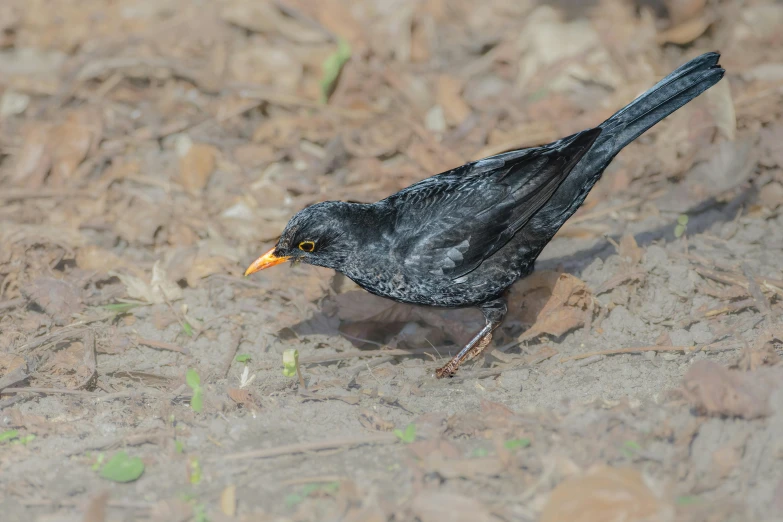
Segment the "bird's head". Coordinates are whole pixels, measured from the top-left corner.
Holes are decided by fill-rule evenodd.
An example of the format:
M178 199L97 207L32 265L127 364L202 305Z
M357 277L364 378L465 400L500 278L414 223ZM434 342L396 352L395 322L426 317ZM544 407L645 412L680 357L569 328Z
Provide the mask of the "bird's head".
M252 263L245 272L246 276L261 270L288 261L306 263L339 270L357 249L361 240L362 230L366 224L366 212L361 212L365 205L336 201L327 201L307 207L292 217L275 246Z

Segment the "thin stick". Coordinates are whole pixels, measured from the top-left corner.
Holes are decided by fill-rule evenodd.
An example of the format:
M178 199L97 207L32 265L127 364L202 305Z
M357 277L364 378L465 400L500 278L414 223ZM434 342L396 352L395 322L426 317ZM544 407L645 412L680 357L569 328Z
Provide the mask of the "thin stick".
M421 355L438 351L431 348L410 349L412 350L392 349L365 350L345 352L304 358L300 358L300 364L312 364L337 361L341 360L365 357L386 356L404 356Z
M560 363L572 360L577 360L584 359L598 355L610 355L632 353L638 353L650 351L656 351L669 352L674 351L693 352L698 351L698 348L694 346L649 346L645 347L625 348L604 350L592 352L566 357L559 360Z
M11 189L3 191L0 195L0 201L55 198L59 199L68 198L84 198L95 199L96 195L92 192L81 190L71 190L39 189L32 190L24 189Z
M306 390L307 386L301 372L300 368L300 364L297 362L295 366L296 366L296 370L299 382L301 387Z
M177 345L161 341L137 337L136 340L138 344L146 346L157 349L172 351L177 352L184 354L188 354L190 353L188 349Z
M25 392L43 394L58 394L75 395L93 397L100 397L100 394L88 391L80 390L61 389L53 388L35 388L31 387L13 388L10 387L0 390L0 394L17 393L21 393Z
M215 456L223 461L228 461L267 458L316 451L318 451L370 444L386 444L395 442L397 438L394 434L386 433L363 437L334 439L329 441L315 442L286 445L275 448L248 451L221 456Z
M612 355L634 353L639 353L651 351L670 352L682 351L686 353L690 352L709 351L725 351L735 349L742 346L738 344L736 345L721 346L717 345L707 345L702 347L692 346L654 346L614 349L591 352L562 358L558 362L562 363L572 360L577 360L599 355Z

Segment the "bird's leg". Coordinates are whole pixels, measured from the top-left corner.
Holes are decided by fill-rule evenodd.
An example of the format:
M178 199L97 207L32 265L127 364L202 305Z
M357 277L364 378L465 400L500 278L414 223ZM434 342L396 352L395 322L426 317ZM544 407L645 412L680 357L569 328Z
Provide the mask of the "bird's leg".
M458 369L462 363L475 357L482 353L489 344L492 338L492 332L500 325L504 318L507 311L506 302L502 299L498 299L481 304L480 308L485 317L486 323L485 327L455 356L443 367L436 370L436 378L442 378L448 376L452 376Z

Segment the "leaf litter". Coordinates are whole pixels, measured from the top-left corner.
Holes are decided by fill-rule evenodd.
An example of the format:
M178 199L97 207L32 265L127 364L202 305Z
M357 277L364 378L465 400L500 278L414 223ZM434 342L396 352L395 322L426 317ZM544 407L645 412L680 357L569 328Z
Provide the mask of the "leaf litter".
M562 519L648 516L686 520L774 518L781 466L773 442L780 426L781 284L781 91L779 23L783 9L771 0L742 5L686 0L646 3L606 0L590 4L517 2L297 0L209 4L56 0L52 5L9 0L0 9L0 409L27 444L10 445L0 458L10 488L2 488L0 504L11 521L19 505L39 518L90 516L143 516L163 521L195 515L213 519L230 512L245 520ZM481 316L469 310L435 310L400 305L370 296L325 270L302 266L241 278L243 265L271 246L293 212L324 199L376 200L429 175L496 152L548 142L599 122L687 58L715 48L722 50L728 78L622 151L580 210L541 256L538 272L511 289L509 320L496 332L495 351L448 382L433 382L431 372L481 326ZM78 451L107 434L155 433L172 429L177 437L149 437L133 451L145 465L133 488L99 496L107 482L89 468L97 460ZM317 474L341 485L336 493L307 495L289 509L285 482ZM297 350L305 364L286 379L279 366L285 350ZM261 449L274 457L261 464L222 458ZM50 469L68 465L69 481L56 480ZM187 368L201 377L194 389L182 381ZM221 500L203 488L204 482L228 492ZM200 484L189 483L193 462L199 462ZM286 456L289 447L310 453L299 459ZM561 362L585 355L589 366ZM689 219L674 237L679 215ZM396 427L408 443L393 442Z

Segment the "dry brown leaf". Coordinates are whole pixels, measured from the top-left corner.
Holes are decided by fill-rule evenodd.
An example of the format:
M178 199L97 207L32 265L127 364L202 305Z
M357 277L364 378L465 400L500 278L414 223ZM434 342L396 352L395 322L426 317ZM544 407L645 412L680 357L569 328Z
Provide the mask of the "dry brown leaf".
M107 490L90 499L84 514L83 522L104 522L106 519L106 514L107 506L110 494Z
M568 479L560 484L553 490L541 515L540 522L663 522L671 520L673 514L672 507L660 500L647 485L639 472L630 468L616 468L601 466L590 470L583 476Z
M51 167L51 154L48 148L48 136L51 125L35 123L27 125L23 132L23 146L17 160L14 179L19 182L24 181L25 186L32 189L39 188L43 185L45 178Z
M27 365L25 359L21 356L5 352L0 352L0 376L5 376L20 368L27 370Z
M783 124L774 124L762 128L759 133L760 137L759 145L761 152L760 163L765 166L770 168L777 167L783 167L783 149L780 145L783 141Z
M688 20L659 33L656 39L659 44L672 43L679 45L685 45L695 40L703 34L709 27L712 23L712 18L707 16L700 16L700 17Z
M771 413L769 398L776 387L783 383L783 368L762 368L748 372L732 371L716 362L708 360L699 360L692 364L683 378L682 393L696 408L709 415L724 415L752 419L766 416Z
M116 270L127 265L125 260L111 252L103 249L95 245L87 245L76 252L76 263L79 268L90 271L97 271L103 273L107 273L112 270Z
M773 326L759 334L752 346L745 346L741 351L736 362L731 368L735 367L743 371L752 371L765 365L774 366L781 360L776 350L776 346L777 342L783 341L783 327L777 326Z
M546 303L537 316L534 324L518 338L521 341L529 340L544 334L558 337L576 328L583 326L592 310L592 298L591 293L584 282L569 274L560 274L556 280L550 296Z
M354 49L358 49L365 45L365 37L363 28L353 15L348 3L344 0L320 0L317 2L297 2L301 5L306 5L315 11L315 16L322 25L337 37L347 40Z
M783 205L783 185L777 181L773 181L763 187L759 194L759 202L764 206L771 210L774 210Z
M46 376L49 386L70 389L76 389L85 388L91 382L95 375L94 352L94 337L91 342L84 342L78 341L70 342L68 346L58 351L37 369L41 374Z
M266 33L278 33L293 42L302 43L321 43L326 41L330 38L325 32L314 28L280 12L271 2L252 0L240 0L229 3L221 12L221 18L227 22L251 31Z
M28 367L25 359L17 355L3 352L0 352L0 390L9 387L15 387L28 378Z
M712 456L713 466L720 478L726 478L737 466L741 462L742 456L740 448L731 445L722 447L715 451Z
M180 159L179 163L180 173L180 183L186 191L193 195L200 195L207 184L215 168L218 152L216 148L210 145L198 143L191 145Z
M669 17L675 25L694 18L702 14L706 5L706 0L664 0Z
M376 431L384 431L388 432L393 430L395 425L391 422L383 418L379 414L366 409L360 411L358 418L360 424L365 428Z
M426 450L433 450L429 447L423 447L416 454L422 461L422 467L429 473L435 473L445 480L461 479L472 480L483 477L500 476L505 470L504 464L497 456L481 458L458 459L457 457L446 458L440 453L434 454ZM409 446L426 443L430 441L419 441Z
M461 82L455 77L447 75L440 75L437 81L436 102L443 108L447 123L451 126L456 126L462 123L471 113L471 109L461 96L462 86Z
M232 400L238 404L245 405L250 405L254 403L250 391L246 389L232 388L228 388L227 393Z
M114 275L120 279L122 283L126 286L129 297L147 302L153 304L161 304L167 301L173 301L183 298L182 290L176 282L170 280L160 260L153 265L152 276L149 282L139 277L124 273L110 272L110 275Z
M65 325L70 323L73 315L83 310L84 306L80 291L71 284L65 281L47 277L40 277L27 286L22 287L22 292L25 297L37 305L59 325Z
M627 261L629 265L635 265L640 262L644 254L644 250L638 246L637 242L632 234L624 234L619 244L620 248L618 253L620 257Z
M54 186L61 186L73 184L73 176L80 163L86 158L89 151L95 146L101 138L102 130L102 123L100 118L89 112L72 112L64 123L53 126L50 130L48 138L52 162L49 183Z
M18 34L17 30L22 21L22 10L17 6L9 5L0 5L0 49L10 48L14 45Z
M477 500L463 494L451 493L444 491L425 490L418 493L412 502L412 512L423 522L442 522L446 519L450 522L492 522L496 520L490 513L488 509Z
M281 46L276 47L264 46L250 46L236 51L231 55L228 66L231 75L235 81L250 85L272 85L286 92L296 91L304 74L304 68L288 48Z
M233 261L227 258L220 256L200 257L199 255L191 264L187 272L186 279L188 286L196 288L201 280L211 275L219 273L225 273L238 272L237 264Z
M431 459L440 462L446 459L459 459L461 456L459 449L450 442L442 438L429 438L431 439L418 440L407 445L406 448L419 460Z

